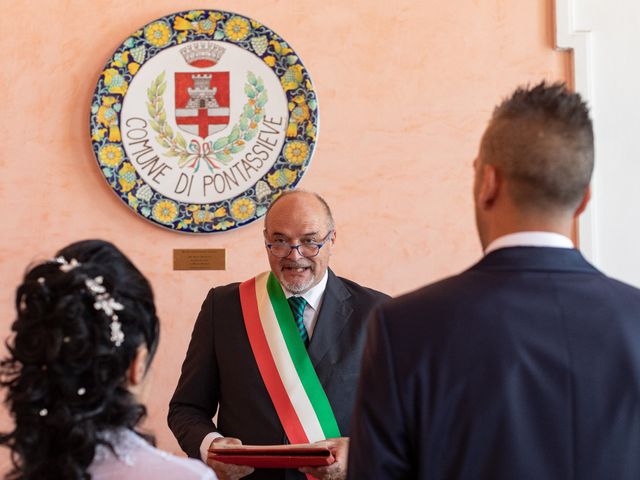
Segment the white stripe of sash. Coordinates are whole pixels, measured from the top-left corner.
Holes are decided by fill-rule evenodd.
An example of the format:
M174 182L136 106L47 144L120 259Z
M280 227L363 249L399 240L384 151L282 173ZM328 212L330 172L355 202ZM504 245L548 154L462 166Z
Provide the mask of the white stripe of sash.
M325 439L320 423L298 374L281 331L267 291L267 282L269 271L257 276L255 282L257 301L260 319L268 345L281 378L285 389L298 416L309 441L313 442Z

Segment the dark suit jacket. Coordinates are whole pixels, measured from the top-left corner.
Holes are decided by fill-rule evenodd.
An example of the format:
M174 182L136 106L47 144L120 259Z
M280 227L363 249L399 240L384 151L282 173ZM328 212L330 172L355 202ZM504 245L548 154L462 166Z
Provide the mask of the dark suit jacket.
M349 479L510 480L640 480L640 291L603 275L584 260L578 250L516 247L492 252L470 270L379 306L370 322L351 440Z
M168 419L170 427L185 452L192 457L200 457L199 448L204 437L212 431L219 431L222 435L241 439L244 444L277 444L288 443L285 434L261 377L249 343L241 311L238 283L210 289L196 322L177 388L170 403ZM385 295L336 276L330 270L328 281L308 351L321 383L325 390L343 436L348 436L366 330L365 322L371 310ZM247 479L285 479L285 472L272 470L257 472ZM295 470L288 470L286 479L304 479L303 475ZM218 406L218 424L214 426L212 419Z

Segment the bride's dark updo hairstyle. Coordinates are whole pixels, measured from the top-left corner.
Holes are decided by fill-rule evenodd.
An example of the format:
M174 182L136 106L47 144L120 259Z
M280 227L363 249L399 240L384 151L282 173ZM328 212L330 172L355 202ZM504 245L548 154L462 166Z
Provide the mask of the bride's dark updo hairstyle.
M99 240L88 240L71 244L57 253L54 259L36 265L27 272L16 294L17 317L12 326L13 334L7 342L9 357L0 362L1 385L8 388L6 401L15 422L14 430L0 436L0 444L10 447L13 469L7 478L28 480L59 479L89 479L87 470L93 459L96 445L104 442L97 433L123 427L133 429L146 414L146 410L127 389L127 372L140 346L145 345L149 352L148 363L152 358L158 344L158 323L150 284L137 268L112 244Z

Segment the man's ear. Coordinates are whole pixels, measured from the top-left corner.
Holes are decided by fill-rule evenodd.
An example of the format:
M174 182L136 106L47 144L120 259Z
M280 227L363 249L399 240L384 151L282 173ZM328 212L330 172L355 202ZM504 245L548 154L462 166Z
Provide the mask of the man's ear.
M591 186L589 185L586 190L584 195L580 203L574 212L574 218L576 218L583 213L586 209L589 201L590 201L591 197Z
M148 351L146 347L141 345L137 350L133 360L128 370L127 374L127 378L130 385L135 386L140 384L144 378L147 369L147 365Z
M479 206L484 209L490 208L495 202L501 189L501 179L498 171L494 165L488 164L484 164L480 167L482 168L482 173L477 201Z

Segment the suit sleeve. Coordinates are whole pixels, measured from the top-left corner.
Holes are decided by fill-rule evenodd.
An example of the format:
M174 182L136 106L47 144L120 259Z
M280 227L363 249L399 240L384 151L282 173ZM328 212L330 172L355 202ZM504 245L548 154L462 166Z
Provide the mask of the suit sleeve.
M364 351L352 428L348 466L348 480L377 479L407 479L412 477L411 471L405 419L398 391L398 385L393 363L393 358L382 307L378 306L373 312L369 321L366 345Z
M218 429L212 419L217 409L219 397L219 375L214 346L214 328L213 324L214 306L214 291L212 288L203 304L195 324L186 356L182 368L178 384L169 405L168 422L170 428L176 437L182 449L191 457L200 458L200 445L205 436Z

